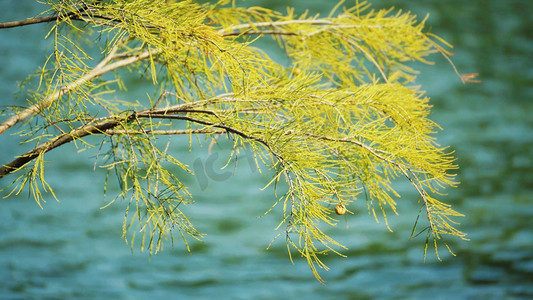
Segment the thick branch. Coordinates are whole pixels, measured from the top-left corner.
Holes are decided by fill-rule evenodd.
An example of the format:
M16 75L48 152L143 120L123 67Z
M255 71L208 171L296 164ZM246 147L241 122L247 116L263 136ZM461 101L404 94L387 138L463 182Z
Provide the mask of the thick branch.
M88 124L73 130L66 134L61 135L47 142L20 156L14 160L0 168L0 178L16 171L43 153L50 151L62 145L83 137L96 134L115 134L124 133L129 134L129 132L116 131L112 130L123 122L128 122L135 119L142 118L178 119L222 129L226 132L234 133L244 138L256 141L262 143L271 151L274 156L279 157L265 140L245 133L232 127L222 124L217 124L185 116L176 115L172 115L145 110L140 112L134 113L130 115L125 119L119 119L111 118L96 124ZM204 130L199 131L192 130L188 133L222 133L222 132L211 130L212 131ZM179 113L188 112L187 109L174 109L175 113ZM200 112L210 114L210 111L200 111L196 110L195 112ZM181 134L185 132L179 131L174 134ZM166 133L172 133L167 131Z
M72 17L76 16L79 12L71 12L67 14L62 16L58 15L49 16L33 18L22 20L17 21L5 22L0 23L0 29L6 28L10 28L28 25L41 23L45 23L55 21L62 18L68 17Z
M39 17L31 18L24 20L13 21L7 22L0 22L0 29L17 27L35 24L52 22L58 20L67 19L78 20L83 21L83 17L103 19L106 20L114 20L108 17L90 14L88 12L94 10L94 7L90 7L84 6L75 11L70 12L65 14L58 14L50 16Z
M0 178L16 171L41 154L49 151L62 145L83 137L89 135L104 133L106 130L111 129L119 125L121 121L115 120L108 121L97 124L86 125L60 136L45 143L20 156L8 164L4 165L0 168Z

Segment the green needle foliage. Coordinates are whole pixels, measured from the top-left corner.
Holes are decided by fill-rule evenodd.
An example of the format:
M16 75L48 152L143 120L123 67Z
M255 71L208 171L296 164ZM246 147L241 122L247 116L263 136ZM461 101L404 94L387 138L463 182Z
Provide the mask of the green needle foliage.
M260 7L243 8L228 0L212 4L200 4L190 1L135 0L76 1L72 0L44 1L51 9L23 24L3 24L8 27L45 22L53 24L47 36L54 44L44 66L27 81L28 106L3 109L0 135L19 122L20 134L36 147L0 167L0 176L19 174L10 187L9 196L27 189L40 206L45 199L42 192L54 192L44 179L45 153L71 141L81 150L99 146L101 166L117 179L127 204L124 223L124 237L133 245L136 240L151 253L158 253L163 241L178 231L186 245L188 236L197 239L202 237L180 208L194 202L174 167L193 173L186 165L168 153L168 148L159 141L161 135L189 135L190 144L198 140L195 136L203 136L208 140L226 136L234 145L231 157L242 147L253 149L258 165L268 164L276 172L269 186L284 181L287 188L273 203L284 207L280 220L290 253L294 249L305 258L317 279L321 280L316 268L327 268L319 258L330 251L337 253L344 247L323 232L324 226L338 223L333 206L355 207L357 200L365 199L368 210L377 220L388 211L396 212L398 194L392 185L394 178L405 178L418 194L427 222L427 242L436 246L448 235L465 239L465 234L457 229L454 218L462 215L437 198L444 187L456 185L452 172L456 167L451 151L437 144L433 135L439 127L428 118L430 106L423 92L413 85L417 72L407 65L413 61L427 62L428 55L439 53L449 60L445 41L424 31L424 23L410 13L371 9L365 1L345 9L341 1L327 17L298 15L291 10L284 14ZM156 95L139 100L127 99L127 94L115 91L126 89L122 78L149 77ZM268 39L286 54L283 62L276 61L255 45L258 39ZM104 56L99 63L92 57Z

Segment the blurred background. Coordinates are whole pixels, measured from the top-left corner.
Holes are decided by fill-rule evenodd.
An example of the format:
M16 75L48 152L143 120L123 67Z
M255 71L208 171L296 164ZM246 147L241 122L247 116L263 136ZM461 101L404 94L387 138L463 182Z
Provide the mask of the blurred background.
M280 219L280 210L260 218L274 202L272 190L258 191L271 179L268 169L260 172L243 161L232 177L211 176L207 182L198 182L196 178L184 178L196 200L187 210L199 230L207 234L203 242L191 242L191 253L187 252L179 236L172 243L168 241L163 252L153 256L126 245L121 238L125 203L119 201L105 209L99 209L107 203L103 196L104 171L97 169L93 172L94 153L79 153L70 145L48 153L46 177L61 202L57 202L49 194L43 210L25 194L0 200L0 299L38 299L95 298L134 299L152 298L199 299L215 298L224 299L391 299L395 298L470 299L533 299L533 71L533 2L520 0L498 0L398 1L370 0L375 9L392 7L415 13L422 19L429 13L428 28L455 46L454 62L461 73L479 73L480 83L462 84L446 61L438 55L433 56L434 66L421 66L419 81L434 104L432 118L444 128L438 135L440 145L449 145L455 151L460 169L458 174L459 188L451 190L445 200L467 216L460 219L460 229L467 232L470 241L447 239L457 256L441 251L442 262L432 252L423 260L424 237L408 240L419 208L414 191L406 190L399 201L399 216L388 216L394 233L367 214L365 201L358 201L355 215L348 215L329 233L348 248L345 258L332 255L324 259L331 270L319 272L327 282L325 287L316 281L304 260L289 261L283 238L266 248L277 233L274 229ZM0 105L25 104L21 98L14 102L17 83L42 65L51 48L48 40L42 40L50 25L40 24L0 30ZM301 13L306 9L326 16L336 3L328 1L269 0L265 1L246 1L244 5L259 5L282 11L292 5ZM23 19L37 14L46 7L33 1L0 1L0 22ZM5 163L28 148L15 136L9 136L13 131L0 136L0 163ZM207 147L194 149L190 154L185 146L173 145L182 160L190 165L198 158L204 165L208 156ZM10 176L0 179L0 188L4 188L15 178ZM224 157L229 154L224 148L212 150Z

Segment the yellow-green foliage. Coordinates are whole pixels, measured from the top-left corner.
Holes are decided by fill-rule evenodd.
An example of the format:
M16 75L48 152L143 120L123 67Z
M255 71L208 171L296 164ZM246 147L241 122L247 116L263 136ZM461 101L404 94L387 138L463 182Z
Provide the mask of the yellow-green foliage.
M447 46L443 41L424 32L424 23L408 12L371 9L367 2L357 2L354 7L344 8L341 1L328 17L297 15L291 10L284 14L259 7L240 8L228 0L203 5L190 1L137 0L83 1L50 1L50 13L59 15L49 34L56 46L40 73L39 85L32 93L33 110L15 113L22 119L32 115L36 121L26 132L40 144L25 156L29 160L3 167L2 175L26 169L12 191L18 193L28 181L37 201L42 201L38 182L46 189L50 188L43 179L43 153L73 140L81 148L92 147L83 137L103 133L102 144L110 144L106 167L117 177L128 205L124 225L124 237L133 226L131 244L140 233L141 247L157 253L166 236L175 228L186 243L186 236L201 237L179 206L193 202L190 195L178 176L168 170L168 166L175 165L189 172L187 167L166 152L167 147L158 147L157 138L160 134L204 135L210 139L227 132L236 147L251 147L260 161L271 164L277 174L269 184L285 181L289 189L275 203L284 207L280 227L284 227L289 251L296 249L308 262L315 276L321 280L316 267L326 268L319 256L329 251L338 252L342 246L322 231L324 224L336 225L337 218L332 207L341 204L349 208L364 205L376 220L388 210L396 213L396 200L399 196L390 182L399 177L408 181L419 195L428 221L427 236L437 244L445 234L464 238L465 234L455 229L452 218L461 215L435 198L443 187L456 185L450 171L456 169L451 153L437 144L432 136L439 127L427 117L431 108L424 93L412 85L418 73L405 64L414 61L427 62L427 56L433 53L449 54L439 44ZM111 96L113 84L123 88L122 78L128 72L149 76L158 93L153 98L136 101ZM269 39L286 53L286 62L277 62L255 45L256 39ZM95 47L106 57L97 64L88 53L96 57ZM35 156L34 167L28 165Z

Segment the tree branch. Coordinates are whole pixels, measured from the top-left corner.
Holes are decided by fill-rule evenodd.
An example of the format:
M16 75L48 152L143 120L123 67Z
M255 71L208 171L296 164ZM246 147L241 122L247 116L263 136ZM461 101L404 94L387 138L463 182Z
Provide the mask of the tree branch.
M4 165L0 168L0 178L16 171L37 157L41 154L49 151L62 145L83 137L89 135L104 133L106 130L111 129L122 123L118 120L110 120L112 121L107 121L96 124L85 125L73 130L66 134L61 135L47 142L20 156L8 164ZM132 116L127 117L132 119Z
M225 37L230 36L253 35L289 35L293 36L300 35L298 34L300 33L277 30L261 30L253 31L255 30L252 30L248 31L236 31L225 33L220 34Z
M223 34L227 31L234 31L238 30L255 28L266 27L276 27L285 25L298 24L326 25L333 25L334 21L321 19L319 20L305 20L290 20L286 21L268 22L257 22L255 23L234 25L230 27L219 30L219 33Z
M111 64L107 64L114 57L110 55L100 62L96 67L75 81L64 86L41 101L32 105L3 122L0 126L0 134L20 122L38 113L43 109L49 106L56 101L69 92L76 89L86 83L106 73L114 70L134 63L147 58L153 55L159 54L161 50L157 49L150 50L147 50L137 55L129 57Z
M173 119L184 120L199 124L210 126L223 129L228 132L236 134L244 138L254 140L263 144L271 150L269 144L265 140L245 133L239 130L229 126L222 124L218 124L211 122L197 119L186 116L170 115L161 114L149 112L141 113L136 116L139 117L148 117L152 118ZM213 114L207 111L203 113ZM199 111L194 111L197 112Z
M71 12L65 15L61 16L62 15L57 15L41 17L31 18L24 20L5 22L0 23L0 29L6 28L10 28L24 26L33 24L44 23L55 21L62 18L69 17L75 17L79 12L80 11L76 12Z
M275 156L279 159L280 157L270 146L265 140L245 133L235 128L222 124L217 124L185 116L166 114L170 109L160 109L164 112L146 110L130 114L126 119L118 119L115 117L109 117L102 121L96 124L87 124L77 128L65 134L63 134L40 145L7 164L0 167L0 178L1 178L18 170L41 154L52 150L62 145L83 137L96 134L128 134L131 132L112 130L116 127L123 123L140 118L150 118L173 119L183 120L212 127L223 129L225 131L220 131L205 129L201 130L173 131L156 131L152 132L146 131L142 131L142 134L174 134L197 133L221 133L228 132L236 134L244 138L259 142L266 146L271 152ZM185 108L191 105L188 104L172 108L173 113L184 113L191 112ZM213 114L213 112L201 110L192 110L197 113ZM132 132L139 135L141 132Z
M58 14L50 16L38 17L30 18L23 20L14 21L6 22L0 22L0 29L17 27L35 24L52 22L66 18L83 21L83 17L96 18L110 21L114 21L114 19L107 17L99 15L91 15L87 13L90 10L94 10L94 7L83 6L77 10L64 14Z
M49 22L57 20L59 16L55 15L56 16L49 16L36 18L32 18L24 20L5 22L0 23L0 29L6 28L10 28L28 25Z
M147 135L145 134L152 135L172 135L193 134L223 134L227 132L226 130L213 130L207 129L173 130L140 130L136 131L126 130L108 129L103 133L110 135L134 135L138 134Z

